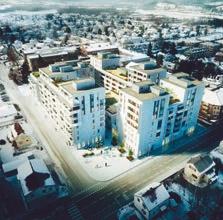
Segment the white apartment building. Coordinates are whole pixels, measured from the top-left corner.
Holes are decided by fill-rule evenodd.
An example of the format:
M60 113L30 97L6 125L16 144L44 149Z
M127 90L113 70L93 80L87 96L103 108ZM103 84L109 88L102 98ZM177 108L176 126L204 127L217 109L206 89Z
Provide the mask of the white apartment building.
M166 78L167 74L167 72L166 70L162 68L158 68L155 62L151 61L145 61L138 63L132 62L127 65L126 68L128 72L128 81L132 83L141 82L141 81L150 80L155 83L159 83L160 79Z
M196 127L198 117L205 86L203 82L197 80L191 77L185 73L181 72L169 76L168 78L160 80L160 86L165 89L171 94L170 101L168 109L168 117L166 120L167 123L165 135L164 144L166 144L179 138L185 135L191 135L194 131Z
M150 81L145 81L134 84L131 88L125 88L120 91L120 113L122 121L121 126L123 131L122 134L124 141L125 147L133 150L135 156L138 157L145 155L148 155L152 147L161 145L165 135L165 120L167 117L167 111L169 103L170 96L167 92Z
M119 94L119 90L126 87L130 85L128 82L127 77L127 71L124 67L120 68L120 58L118 55L107 52L102 52L104 53L98 53L97 55L91 56L90 60L90 64L94 67L95 71L95 79L97 84L104 87L107 91L111 91L117 94Z
M128 87L132 85L132 83L144 81L149 79L154 82L158 83L160 79L165 78L167 74L166 70L162 68L158 68L155 62L147 60L145 61L146 58L140 59L136 62L130 62L131 59L128 56L128 59L123 59L123 56L115 54L108 52L101 53L96 54L98 55L91 56L90 64L94 67L95 71L95 75L96 83L100 85L104 86L107 91L112 91L117 94L119 94L120 89ZM123 63L129 63L126 65ZM127 61L129 58L129 62Z
M120 56L119 55L108 52L101 52L94 56L91 56L90 63L93 67L101 69L106 69L117 68L119 65L120 60Z
M131 88L125 88L120 91L120 109L121 124L120 129L123 140L126 147L133 150L135 156L138 157L149 154L151 150L157 149L182 136L191 134L194 130L196 126L199 111L204 89L203 83L193 79L184 73L177 73L179 74L172 75L165 79L160 79L160 86L155 85L151 80L144 81L133 84Z
M95 142L104 140L105 130L105 89L101 87L97 87L95 84L95 80L91 77L91 70L87 63L78 63L71 61L73 62L57 63L46 68L39 69L39 74L31 74L30 79L31 88L56 124L56 129L60 130L64 135L66 144L69 146L74 146L78 149L86 147L94 146Z

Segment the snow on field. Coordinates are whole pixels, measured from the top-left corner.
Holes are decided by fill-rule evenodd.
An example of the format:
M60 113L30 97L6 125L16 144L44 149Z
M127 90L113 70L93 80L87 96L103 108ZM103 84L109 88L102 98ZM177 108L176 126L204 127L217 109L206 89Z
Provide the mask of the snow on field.
M162 16L175 18L180 19L197 19L206 17L210 17L211 16L217 18L222 18L222 16L216 15L212 15L208 13L205 13L201 11L185 11L175 10L177 11L172 10L166 11L168 10L143 10L139 9L141 10L136 10L137 13L144 15L150 15Z

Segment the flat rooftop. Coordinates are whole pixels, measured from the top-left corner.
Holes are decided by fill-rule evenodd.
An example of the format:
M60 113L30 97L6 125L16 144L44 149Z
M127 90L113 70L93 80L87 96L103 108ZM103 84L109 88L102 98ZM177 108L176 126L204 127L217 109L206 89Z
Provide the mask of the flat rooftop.
M51 75L52 73L52 71L48 68L50 67L46 67L44 68L40 68L39 71L41 71L48 75Z
M122 79L127 80L127 70L124 68L116 68L118 69L106 70L106 71L112 74L113 75L114 75Z
M112 49L118 49L117 45L113 45L109 43L101 42L103 43L93 43L88 45L84 45L84 49L88 52L92 52L105 50Z
M48 75L50 75L60 73L66 73L73 72L82 68L86 68L86 64L87 66L88 64L89 63L76 60L71 60L67 61L57 62L53 64L52 64L47 67L42 68L38 69Z
M123 88L125 89L120 90L127 94L131 96L136 98L137 99L141 101L150 100L151 100L155 98L160 97L158 95L151 92L145 93L139 93L135 91L131 88Z
M144 62L134 65L128 67L131 69L133 69L139 72L143 73L147 75L153 75L153 74L158 72L167 71L163 68L159 68L147 69L142 68L142 65L146 64L145 65L149 62Z
M162 79L162 81L165 81L173 84L182 88L187 88L195 86L201 85L204 83L200 81L195 79L195 78L189 76L189 74L183 72L179 72L169 76L168 78Z
M94 83L94 87L93 84L92 85L91 81L94 79L90 78L84 78L86 79L73 80L66 82L61 83L58 85L70 94L75 94L80 93L84 91L97 88L97 87ZM83 87L79 89L75 88L79 84L84 85L85 83L86 87L83 86ZM90 86L89 85L90 82Z
M120 91L122 91L127 94L141 101L150 100L151 100L158 97L166 95L169 95L169 93L165 91L162 87L158 86L155 84L150 80L148 80L139 82L133 84L131 88L125 88Z
M50 48L46 47L39 49L37 48L24 50L24 53L27 54L28 54L28 58L35 58L39 56L44 57L50 56L54 56L65 55L69 53L69 52L76 51L76 47L72 46L74 47L58 47Z

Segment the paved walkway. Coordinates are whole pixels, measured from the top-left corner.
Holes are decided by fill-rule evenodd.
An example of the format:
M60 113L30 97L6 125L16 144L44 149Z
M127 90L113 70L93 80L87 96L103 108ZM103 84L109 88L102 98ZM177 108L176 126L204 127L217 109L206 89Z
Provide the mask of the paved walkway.
M127 154L127 153L121 156L121 155L117 148L115 147L110 147L106 149L108 150L100 149L94 149L93 151L83 150L73 150L73 156L78 160L82 167L88 174L92 178L98 181L102 181L102 182L111 180L139 165L145 162L149 162L153 159L151 157L147 157L142 159L135 159L134 161L130 161L126 158ZM91 153L89 152L94 152L94 155L86 158L82 156L86 153Z

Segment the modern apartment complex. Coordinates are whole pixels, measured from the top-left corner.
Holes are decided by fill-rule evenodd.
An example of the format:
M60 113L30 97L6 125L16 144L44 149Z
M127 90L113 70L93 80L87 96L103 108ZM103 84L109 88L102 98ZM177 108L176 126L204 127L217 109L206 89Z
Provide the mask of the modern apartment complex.
M121 111L120 113L122 121L121 123L122 137L126 147L133 150L135 156L138 157L149 154L153 150L165 145L187 134L188 135L192 133L196 126L199 111L204 89L204 84L190 77L184 73L178 73L168 77L168 78L160 80L160 86L157 85L150 80L140 82L133 84L131 88L125 88L120 91L120 107Z
M120 95L121 115L123 132L122 134L124 141L126 147L132 149L134 153L134 155L138 157L144 155L149 154L152 147L161 145L165 135L164 133L165 129L165 120L167 116L167 112L170 96L167 92L150 81L145 81L134 84L131 88L125 88L120 91Z
M177 73L168 77L168 78L160 80L160 86L170 93L171 97L170 96L170 101L168 109L168 117L166 121L167 125L165 137L165 143L172 141L181 137L185 135L189 135L193 133L195 129L197 122L200 107L202 98L204 93L204 86L203 82L197 80L191 77L188 74L180 72L182 73Z
M78 149L93 146L98 140L103 141L105 132L105 89L101 87L97 87L88 63L80 63L76 61L68 61L70 62L57 63L46 68L39 69L39 73L33 73L30 77L30 82L32 90L56 124L56 129L61 130L64 135L66 144L69 146L75 145Z
M128 72L128 81L132 82L133 83L148 80L150 79L152 82L159 83L160 79L165 78L167 74L167 72L166 70L162 68L158 68L155 62L151 61L147 61L143 62L137 63L132 62L127 65L126 68Z
M120 56L116 54L114 54L107 52L102 52L104 53L99 53L95 56L91 56L91 60L90 62L93 67L94 67L95 71L95 79L97 84L101 86L104 86L107 91L111 91L117 94L118 94L120 89L127 87L129 85L127 78L127 71L125 68L121 68L120 65Z
M91 64L95 70L95 75L96 83L102 86L104 86L107 91L111 91L119 95L119 90L127 87L131 87L132 83L144 81L149 79L154 82L158 83L160 79L165 78L167 74L166 70L162 68L158 68L155 62L151 61L144 57L131 57L115 54L108 52L98 53L97 55L91 56Z

